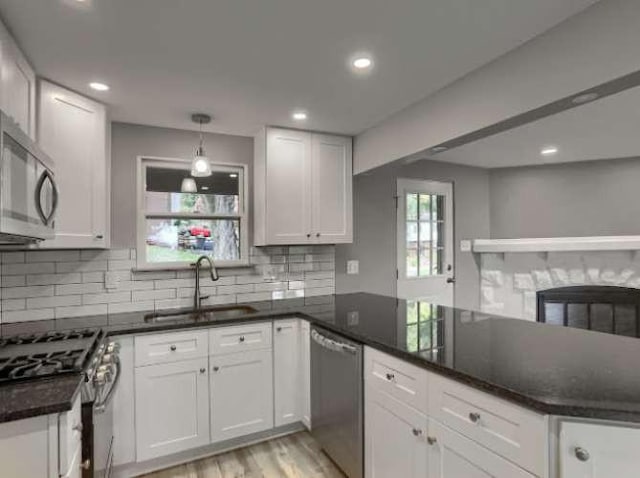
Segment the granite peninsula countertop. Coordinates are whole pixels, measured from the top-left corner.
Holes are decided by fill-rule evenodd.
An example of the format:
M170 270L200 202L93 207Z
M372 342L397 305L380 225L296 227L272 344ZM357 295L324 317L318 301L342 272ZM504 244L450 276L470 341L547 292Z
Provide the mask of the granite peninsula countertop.
M144 312L0 325L0 336L85 328L101 328L112 336L278 319L294 316L304 318L314 324L403 359L429 370L545 414L640 422L640 374L635 367L640 361L640 339L493 316L478 312L414 302L372 294L356 293L246 304L256 308L257 312L233 319L174 319L159 321L146 321ZM80 375L0 387L0 422L69 410L81 383Z

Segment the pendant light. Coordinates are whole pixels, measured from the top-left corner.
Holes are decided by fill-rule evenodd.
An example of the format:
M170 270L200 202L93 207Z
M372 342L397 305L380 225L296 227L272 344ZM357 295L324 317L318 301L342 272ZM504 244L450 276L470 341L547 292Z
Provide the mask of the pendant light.
M212 175L211 165L204 148L203 143L202 124L208 124L211 120L211 116L204 114L198 113L192 115L192 121L193 121L199 124L199 144L194 158L191 164L191 176L196 177L207 177Z
M191 177L187 177L182 180L181 185L181 192L184 193L196 193L197 191L197 186L195 180Z

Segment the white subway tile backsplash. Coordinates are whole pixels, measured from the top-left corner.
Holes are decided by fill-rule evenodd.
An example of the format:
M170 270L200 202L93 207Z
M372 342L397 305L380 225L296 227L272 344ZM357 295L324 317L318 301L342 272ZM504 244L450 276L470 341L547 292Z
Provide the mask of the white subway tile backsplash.
M52 273L55 271L55 267L54 263L48 262L50 263L23 263L7 264L3 264L1 268L2 274L3 276L14 275L22 275L40 273Z
M68 273L66 274L32 274L26 276L26 285L46 285L67 284L82 283L82 277L80 273Z
M26 309L36 309L51 308L63 306L68 306L81 305L82 301L82 296L78 295L71 295L67 296L57 296L37 298L28 298L26 301Z
M171 271L135 271L136 250L118 249L114 250L81 250L6 252L0 254L0 322L10 322L132 312L191 307L195 283L193 270ZM220 305L251 301L265 301L316 296L334 293L334 275L335 263L333 246L276 246L250 249L251 267L220 268L218 281L212 283L207 270L201 271L201 291L204 305Z
M32 251L26 252L25 261L28 263L57 262L65 262L78 261L80 257L80 251L66 251L54 250L52 251Z
M87 305L79 306L63 307L59 307L55 308L55 317L59 318L76 317L83 316L100 315L107 314L107 304L99 304L97 305Z

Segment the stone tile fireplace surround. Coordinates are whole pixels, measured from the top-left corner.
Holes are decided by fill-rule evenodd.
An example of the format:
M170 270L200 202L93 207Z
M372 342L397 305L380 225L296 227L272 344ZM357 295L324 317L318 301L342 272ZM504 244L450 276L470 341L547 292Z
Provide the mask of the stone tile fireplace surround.
M540 290L577 285L601 285L620 286L640 289L640 251L622 251L584 251L479 253L481 273L481 294L480 303L482 312L536 321L536 292Z

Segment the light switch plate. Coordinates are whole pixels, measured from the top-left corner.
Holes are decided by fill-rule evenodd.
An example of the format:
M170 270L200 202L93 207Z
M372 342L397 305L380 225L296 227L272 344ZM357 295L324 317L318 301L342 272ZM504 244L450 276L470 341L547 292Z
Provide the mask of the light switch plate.
M359 261L357 260L348 260L347 263L347 274L351 275L355 275L359 274Z
M470 252L471 250L472 245L471 240L461 240L460 243L460 251L463 252Z

